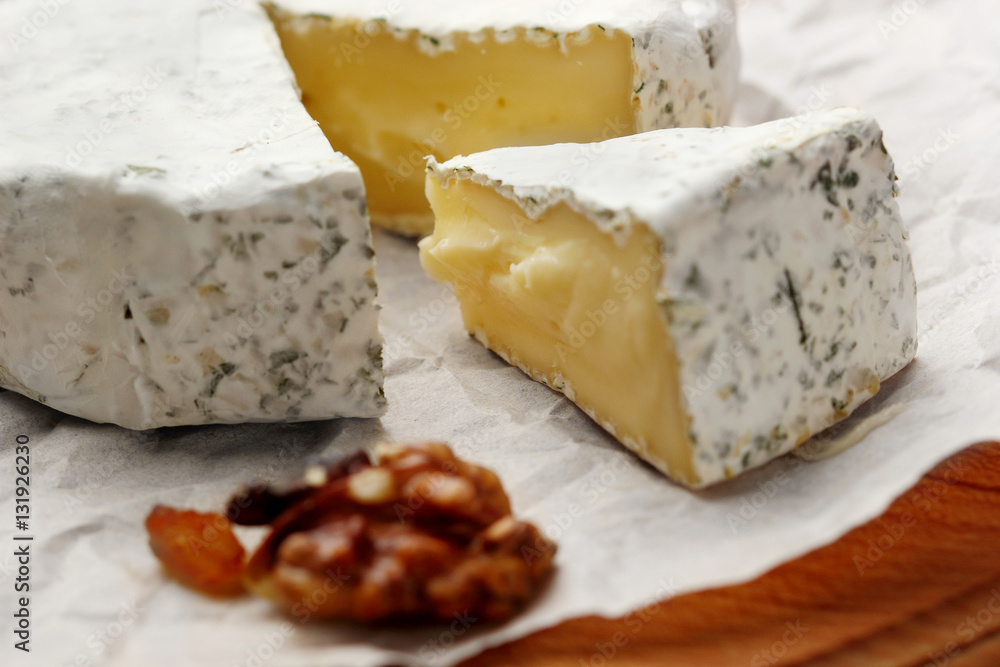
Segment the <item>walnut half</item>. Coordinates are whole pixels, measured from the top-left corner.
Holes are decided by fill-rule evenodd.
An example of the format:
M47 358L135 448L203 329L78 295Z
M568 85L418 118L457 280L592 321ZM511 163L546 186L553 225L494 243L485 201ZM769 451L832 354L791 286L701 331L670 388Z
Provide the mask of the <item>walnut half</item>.
M490 471L456 458L450 448L440 442L405 446L387 445L377 448L375 466L358 464L338 469L322 483L281 495L257 489L257 497L265 499L268 515L276 515L280 502L286 505L271 523L272 531L251 559L245 572L249 587L299 615L304 608L311 616L369 621L405 617L451 620L456 613L490 621L507 619L533 598L551 570L555 547L531 524L515 520L499 479ZM260 515L251 505L245 516L256 520Z

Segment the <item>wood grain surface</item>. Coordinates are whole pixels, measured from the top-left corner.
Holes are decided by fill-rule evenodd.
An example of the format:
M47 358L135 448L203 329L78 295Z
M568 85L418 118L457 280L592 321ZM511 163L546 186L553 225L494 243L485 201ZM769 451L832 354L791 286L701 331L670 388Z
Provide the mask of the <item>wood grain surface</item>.
M462 664L466 667L647 666L765 667L783 665L837 666L1000 667L1000 443L988 443L969 448L935 468L877 519L855 529L836 542L783 565L750 583L681 596L615 620L592 617L576 619L482 654Z

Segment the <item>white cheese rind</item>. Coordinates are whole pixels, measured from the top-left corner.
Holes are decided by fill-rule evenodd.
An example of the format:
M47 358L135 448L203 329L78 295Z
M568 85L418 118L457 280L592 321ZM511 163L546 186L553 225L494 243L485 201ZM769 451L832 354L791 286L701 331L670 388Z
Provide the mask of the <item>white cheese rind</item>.
M73 415L137 429L179 425L378 416L385 408L372 252L361 174L346 158L335 153L302 106L270 23L261 9L249 2L220 16L208 1L182 0L140 10L107 0L97 3L60 5L59 16L30 40L2 56L6 91L0 102L4 150L0 156L0 384ZM13 25L33 7L30 2L0 6L0 23Z
M492 188L520 204L529 217L536 218L562 201L621 241L634 225L646 225L660 239L664 270L657 296L676 350L698 486L720 481L772 459L849 414L914 357L916 350L916 289L910 253L895 197L895 175L877 122L855 109L837 109L753 127L706 130L667 130L594 144L500 149L428 166L442 184L464 178ZM643 443L625 443L643 455Z
M588 39L590 30L620 31L632 37L633 84L636 125L639 132L671 127L710 127L727 122L736 98L740 61L736 23L735 0L668 0L662 3L645 0L512 0L505 2L453 2L449 0L405 0L379 4L364 0L278 0L272 3L282 14L302 17L304 29L316 17L359 22L380 21L399 34L414 32L426 37L419 43L429 54L453 49L456 36L461 35L477 41L489 31L500 40L513 39L519 28L546 41L554 34L561 40Z

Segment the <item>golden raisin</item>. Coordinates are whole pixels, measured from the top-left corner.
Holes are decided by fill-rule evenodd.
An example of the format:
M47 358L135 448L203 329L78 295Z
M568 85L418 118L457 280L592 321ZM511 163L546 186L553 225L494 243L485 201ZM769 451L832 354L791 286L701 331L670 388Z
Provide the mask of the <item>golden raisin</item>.
M145 522L152 551L170 574L186 586L213 596L232 596L241 594L244 590L242 579L245 551L233 532L231 523L225 516L213 513L201 513L189 510L183 511L157 505L151 512Z

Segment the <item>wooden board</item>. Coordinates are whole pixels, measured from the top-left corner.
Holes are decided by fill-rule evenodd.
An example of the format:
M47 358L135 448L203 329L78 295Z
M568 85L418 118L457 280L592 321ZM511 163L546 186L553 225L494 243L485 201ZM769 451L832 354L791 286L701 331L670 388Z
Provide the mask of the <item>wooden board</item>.
M971 447L934 469L878 518L854 530L836 542L779 567L750 583L681 596L619 619L579 618L492 650L462 664L466 667L530 667L627 665L636 667L735 666L766 667L782 665L838 666L1000 667L1000 442Z

